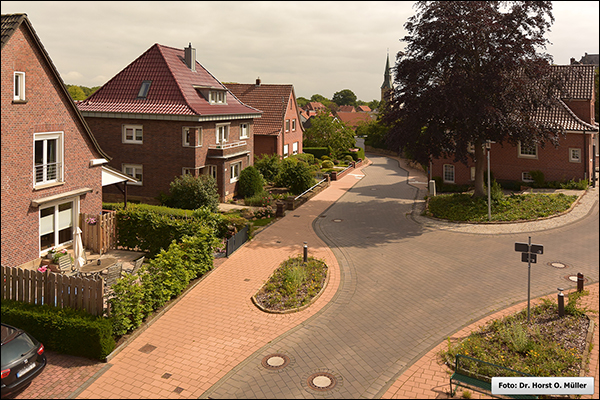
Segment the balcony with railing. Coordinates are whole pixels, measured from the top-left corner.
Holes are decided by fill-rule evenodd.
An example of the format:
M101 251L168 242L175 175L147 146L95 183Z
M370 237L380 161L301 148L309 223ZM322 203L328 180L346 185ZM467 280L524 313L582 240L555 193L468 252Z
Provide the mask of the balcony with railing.
M58 182L62 181L61 170L62 164L58 162L52 162L50 163L42 164L38 164L34 166L35 185L41 185Z
M224 143L213 145L208 145L208 158L230 158L248 153L249 151L246 141L239 141L238 142Z

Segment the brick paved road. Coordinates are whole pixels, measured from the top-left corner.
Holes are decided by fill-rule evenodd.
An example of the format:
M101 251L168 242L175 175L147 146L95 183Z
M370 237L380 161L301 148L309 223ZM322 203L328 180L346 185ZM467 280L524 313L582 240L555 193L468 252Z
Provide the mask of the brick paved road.
M363 170L367 176L313 222L316 232L332 249L341 266L340 288L328 305L296 328L272 341L236 367L201 397L208 398L380 398L400 373L452 333L480 318L502 308L527 299L527 265L514 250L514 242L527 242L528 234L479 235L441 231L421 226L408 216L418 191L406 182L406 172L392 159L370 155L373 165ZM531 298L551 293L558 287L575 287L565 276L581 272L593 282L598 282L598 206L588 219L560 228L531 234L533 243L544 244L544 253L531 268ZM292 362L281 370L271 371L261 366L261 360L274 352L287 355ZM309 387L308 377L322 371L337 384L330 390L318 391ZM556 261L570 265L567 269L555 268L547 264Z

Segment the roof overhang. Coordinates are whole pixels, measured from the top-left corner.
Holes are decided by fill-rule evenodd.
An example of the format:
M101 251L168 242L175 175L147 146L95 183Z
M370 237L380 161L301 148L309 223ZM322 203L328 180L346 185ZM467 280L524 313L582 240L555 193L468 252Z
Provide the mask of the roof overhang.
M102 166L102 186L106 186L118 183L125 182L130 182L134 183L138 182L138 180L115 169L107 166Z
M81 114L85 117L103 118L126 119L157 120L184 121L193 122L201 122L218 121L247 119L260 118L262 114L256 113L209 115L186 115L164 114L123 113L102 112L86 111L81 111Z

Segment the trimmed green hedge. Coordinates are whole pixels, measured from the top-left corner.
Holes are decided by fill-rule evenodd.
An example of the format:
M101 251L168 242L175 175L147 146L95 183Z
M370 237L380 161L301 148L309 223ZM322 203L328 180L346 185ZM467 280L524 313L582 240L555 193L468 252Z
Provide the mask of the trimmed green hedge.
M38 305L3 299L1 303L1 316L4 323L23 329L44 344L45 348L59 353L101 360L105 360L115 347L111 320L100 316L96 317L86 312L69 308L60 308L47 305Z
M328 147L303 147L303 153L306 153L313 154L316 159L321 159L322 156L329 156L332 150Z

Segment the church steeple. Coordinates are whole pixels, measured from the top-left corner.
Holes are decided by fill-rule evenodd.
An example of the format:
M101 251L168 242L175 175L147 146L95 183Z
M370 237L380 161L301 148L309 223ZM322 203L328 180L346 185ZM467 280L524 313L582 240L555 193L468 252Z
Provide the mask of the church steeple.
M384 73L384 79L383 83L381 87L381 101L387 101L391 98L393 90L392 81L390 72L389 57L389 51L388 51L385 70Z

